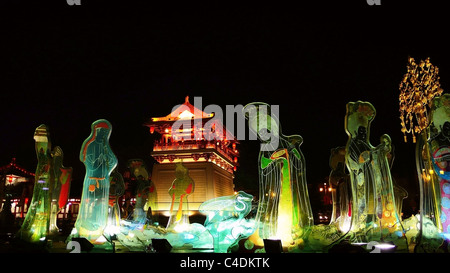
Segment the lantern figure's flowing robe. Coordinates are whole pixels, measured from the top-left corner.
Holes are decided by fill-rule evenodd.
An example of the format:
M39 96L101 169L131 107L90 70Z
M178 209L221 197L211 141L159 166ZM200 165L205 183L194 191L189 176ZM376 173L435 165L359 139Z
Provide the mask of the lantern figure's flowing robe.
M428 141L430 149L430 156L433 169L427 171L428 173L435 174L436 180L434 199L427 201L435 204L436 208L435 217L439 217L435 222L438 230L443 233L447 239L450 237L450 94L445 94L439 97L435 97L432 102L431 109L431 124L433 135ZM433 182L430 178L429 180L429 185Z
M93 242L100 238L102 235L107 223L110 180L110 174L117 164L117 159L110 147L109 140L112 128L110 123L106 120L98 120L93 123L91 129L91 134L83 143L80 153L80 159L84 164L86 168L82 195L79 212L75 226L77 232L79 236L84 237Z
M279 140L273 145L271 150L268 146L260 151L259 158L259 202L257 216L256 218L259 222L259 236L264 239L281 239L284 245L291 244L299 234L303 233L302 229L313 225L313 217L308 194L305 170L305 164L304 157L300 150L300 146L302 142L302 137L298 135L288 136L281 135L281 131L276 117L270 114L270 108L267 104L261 103L253 103L246 106L244 110L249 121L249 126L251 130L257 134L259 139L267 144L269 143L269 139L262 134L267 133Z
M403 229L397 212L389 164L386 155L391 151L391 141L389 135L382 135L379 146L373 147L369 142L369 136L370 124L375 116L375 109L370 103L359 101L355 103L351 102L347 104L346 127L346 131L349 136L346 148L346 164L349 170L351 179L353 207L352 208L352 224L351 231L355 234L354 241L360 243L368 243L371 241L394 241L398 248L403 248L407 247Z

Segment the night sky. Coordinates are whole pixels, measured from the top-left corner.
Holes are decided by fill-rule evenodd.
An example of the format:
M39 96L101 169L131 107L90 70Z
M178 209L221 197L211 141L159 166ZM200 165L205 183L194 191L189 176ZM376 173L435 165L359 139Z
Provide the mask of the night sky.
M430 56L432 63L440 68L441 85L445 92L450 78L450 66L447 41L448 30L436 12L442 8L429 2L415 3L398 1L396 6L383 0L381 6L369 6L366 1L334 1L332 5L325 1L312 5L276 5L244 7L236 4L217 6L183 7L128 4L123 1L95 6L86 0L81 0L82 6L68 6L64 0L56 4L36 2L32 5L22 1L5 1L1 3L0 94L1 131L0 138L0 165L6 165L15 156L18 163L34 173L37 162L33 137L35 128L41 124L49 125L53 147L60 146L64 152L64 165L74 167L72 194L80 194L85 168L78 158L82 142L89 136L91 123L100 118L108 119L113 127L110 143L119 160L119 168L124 171L128 158L143 158L148 165L154 164L150 156L153 139L144 123L148 118L168 115L174 105L183 103L185 96L202 96L204 108L207 104L236 105L259 101L280 106L280 121L284 135L299 134L305 139L301 147L306 160L307 181L313 185L321 183L330 172L328 163L331 149L346 144L347 138L344 128L345 107L347 102L361 100L371 102L378 112L371 126L371 144L379 145L379 137L385 133L390 135L397 150L392 172L395 179L411 193L417 191L413 142L404 143L399 120L398 86L406 69L408 55L419 61ZM237 187L246 188L257 187L257 161L259 145L258 141L240 141L241 158L235 181Z

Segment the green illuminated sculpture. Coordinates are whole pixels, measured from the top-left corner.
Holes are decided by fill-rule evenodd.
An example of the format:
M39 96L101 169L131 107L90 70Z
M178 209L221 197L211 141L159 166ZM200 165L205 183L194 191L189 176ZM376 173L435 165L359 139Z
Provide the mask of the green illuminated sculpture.
M63 150L58 146L53 149L52 156L53 164L52 169L54 173L54 184L52 192L51 212L50 217L50 234L58 234L59 230L57 223L57 216L60 210L66 206L68 199L70 191L70 187L72 176L72 167L63 167Z
M37 127L34 135L36 155L37 155L38 162L35 174L35 183L31 203L23 223L18 233L18 237L26 241L33 242L37 242L45 240L49 230L49 225L52 191L54 184L54 176L52 167L51 144L48 128L43 124Z
M251 212L253 196L250 195L242 191L241 191L231 196L225 196L216 198L206 201L199 206L199 211L207 215L204 225L214 238L214 252L218 252L222 253L227 252L229 247L239 240L248 237L255 231L256 227L255 221L252 219L248 220L244 218Z
M173 182L169 190L169 194L172 199L170 210L170 217L167 225L167 229L173 229L176 231L181 231L189 224L188 209L188 204L187 197L194 192L194 180L189 176L189 172L187 168L181 163L177 163L175 173L176 178ZM178 205L177 210L173 210L177 203Z
M313 225L313 218L309 198L305 173L305 160L300 148L303 140L300 135L284 136L279 125L278 118L268 104L262 103L250 103L244 107L243 112L248 120L249 128L258 138L262 142L259 157L259 203L256 219L259 223L258 233L261 239L280 239L284 247L297 248L303 242L301 238L307 228Z
M430 137L427 142L429 151L428 155L422 154L425 160L421 178L424 182L423 210L422 215L424 221L428 220L436 228L427 228L423 227L422 235L421 248L427 252L436 251L441 245L444 239L450 239L450 94L446 94L434 98L431 103L430 126L429 124ZM425 163L429 164L428 169Z
M368 243L372 241L381 242L394 242L398 250L407 250L407 244L403 229L397 211L395 202L393 186L387 154L391 151L391 140L389 136L385 134L380 139L380 143L377 147L373 147L369 142L370 130L370 124L375 117L376 112L374 107L368 102L357 101L348 103L346 108L345 129L349 137L346 148L346 164L350 173L352 193L352 222L351 231L354 236L352 239L354 243Z
M117 164L117 159L110 147L109 140L112 128L108 120L101 119L92 123L90 136L85 140L81 148L80 155L80 161L84 163L86 170L79 212L75 225L75 234L81 237L84 237L94 243L101 237L107 224L108 212L109 191L110 187L110 174Z

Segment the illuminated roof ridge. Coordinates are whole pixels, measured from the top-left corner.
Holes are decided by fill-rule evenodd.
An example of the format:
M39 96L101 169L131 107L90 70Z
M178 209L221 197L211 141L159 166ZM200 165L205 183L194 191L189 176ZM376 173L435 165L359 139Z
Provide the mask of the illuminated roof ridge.
M212 118L214 115L214 113L206 113L201 110L197 108L189 102L189 96L185 96L185 102L177 107L177 108L168 115L163 117L154 117L150 119L154 122L165 121L174 121L182 119L199 119Z

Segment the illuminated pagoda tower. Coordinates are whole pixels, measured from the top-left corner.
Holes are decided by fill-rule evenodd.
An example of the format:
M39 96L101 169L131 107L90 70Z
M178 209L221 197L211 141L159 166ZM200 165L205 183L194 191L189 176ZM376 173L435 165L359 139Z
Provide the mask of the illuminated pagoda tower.
M168 192L175 178L175 164L181 162L189 171L189 175L195 182L195 191L188 197L189 211L196 211L201 203L212 198L234 194L234 187L233 180L239 154L236 148L238 141L225 127L220 119L215 117L215 113L206 113L197 108L189 102L189 97L187 96L184 103L173 109L172 113L163 117L154 117L143 125L149 127L151 134L158 133L161 137L155 140L151 155L160 164L154 163L151 178L157 190L157 209L161 214L170 210L171 198ZM181 122L184 126L177 126ZM172 128L177 131L172 133Z

